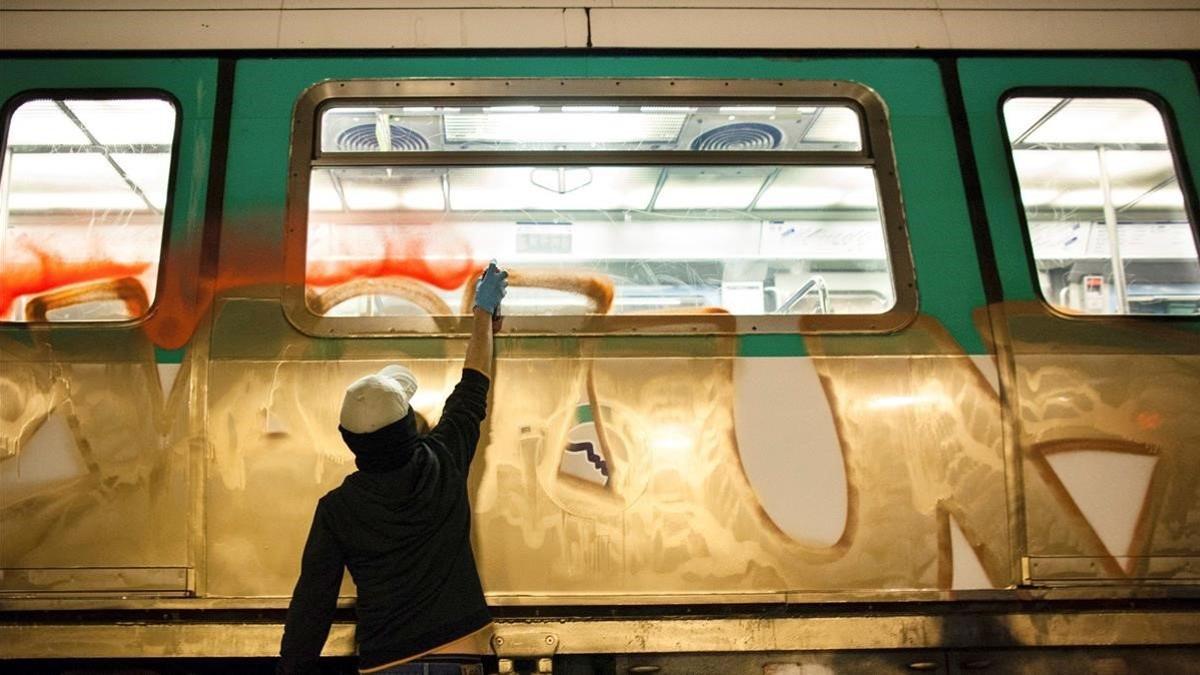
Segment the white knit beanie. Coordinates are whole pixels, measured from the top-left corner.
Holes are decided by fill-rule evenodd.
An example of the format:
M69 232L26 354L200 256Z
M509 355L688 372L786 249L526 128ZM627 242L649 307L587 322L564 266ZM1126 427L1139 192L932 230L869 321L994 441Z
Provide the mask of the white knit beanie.
M385 367L378 372L358 379L346 389L340 416L340 425L349 432L360 434L369 433L396 422L405 417L410 409L409 401L417 389L418 383L412 372L403 365L393 364Z

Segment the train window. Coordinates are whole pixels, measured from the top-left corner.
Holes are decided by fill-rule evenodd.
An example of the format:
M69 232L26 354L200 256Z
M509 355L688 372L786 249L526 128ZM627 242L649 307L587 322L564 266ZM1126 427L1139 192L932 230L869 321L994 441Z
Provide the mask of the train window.
M26 96L15 101L8 119L0 181L0 320L16 322L45 321L120 321L145 316L154 300L158 277L177 113L174 104L161 98L92 98L83 96Z
M616 315L631 317L690 314L754 317L751 330L795 325L795 317L880 316L898 306L893 262L898 250L907 258L907 242L889 242L887 222L902 230L898 208L885 208L884 190L897 191L894 179L880 181L880 166L890 166L889 140L871 138L860 101L825 98L681 98L581 96L554 99L534 94L494 98L389 100L375 95L353 98L339 85L335 99L314 103L314 133L298 129L296 139L313 139L313 148L297 167L308 179L292 186L307 193L299 216L308 223L302 253L306 311L320 317L395 318L388 328L419 326L424 319L465 314L470 306L474 274L492 257L511 271L505 312L519 320ZM555 324L525 321L516 326L534 330ZM875 125L887 132L880 102ZM365 94L380 85L355 82Z
M1180 181L1163 116L1155 104L1139 98L1019 96L1005 100L1003 111L1040 286L1047 303L1066 313L1090 315L1200 315L1200 260Z

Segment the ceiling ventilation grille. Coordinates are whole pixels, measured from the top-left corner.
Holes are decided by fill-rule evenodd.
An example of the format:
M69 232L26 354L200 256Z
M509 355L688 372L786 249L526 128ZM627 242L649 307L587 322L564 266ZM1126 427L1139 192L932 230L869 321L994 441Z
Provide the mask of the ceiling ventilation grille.
M753 122L739 122L725 125L708 130L695 137L691 144L691 149L701 151L723 150L730 151L745 151L768 150L777 148L782 140L782 132L777 128L769 124Z
M361 124L344 129L336 138L336 145L339 151L352 152L367 152L380 151L380 145L375 124ZM393 124L389 125L391 142L391 151L426 151L430 148L428 141L419 133L409 128Z

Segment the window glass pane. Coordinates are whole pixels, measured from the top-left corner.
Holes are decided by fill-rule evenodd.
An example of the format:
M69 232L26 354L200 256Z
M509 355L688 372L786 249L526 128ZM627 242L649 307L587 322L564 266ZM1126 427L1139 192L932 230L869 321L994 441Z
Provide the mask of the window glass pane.
M394 316L460 313L476 272L493 256L511 271L513 283L504 306L509 315L662 312L714 308L741 315L818 313L871 314L887 312L895 300L873 167L858 166L793 166L413 167L317 167L311 172L308 228L307 287L311 310L333 316Z
M170 103L152 98L102 101L40 98L21 103L8 122L0 184L0 321L120 321L141 316L154 304L175 125L175 109Z
M1004 104L1004 114L1042 292L1048 302L1065 312L1087 314L1200 314L1200 261L1161 112L1146 100L1127 98L1031 98L1012 98Z
M321 152L328 153L394 151L862 151L863 145L858 114L852 108L834 105L807 106L761 103L750 105L636 105L598 102L586 105L561 104L474 106L334 106L321 114Z
M0 321L92 321L125 320L145 315L155 296L162 240L176 111L170 103L157 99L84 100L71 99L36 99L20 104L9 120L0 177Z

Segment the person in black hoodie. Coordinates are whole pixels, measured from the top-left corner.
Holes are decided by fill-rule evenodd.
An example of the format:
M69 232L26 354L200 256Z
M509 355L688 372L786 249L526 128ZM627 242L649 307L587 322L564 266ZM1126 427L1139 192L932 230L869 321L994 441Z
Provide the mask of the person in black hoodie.
M465 483L486 413L493 357L493 333L500 328L499 306L507 288L506 274L492 262L477 283L473 329L466 353L462 377L446 401L438 424L424 436L417 431L416 415L409 404L418 382L404 366L390 365L349 385L343 403L338 430L355 456L358 470L319 500L301 561L301 571L288 609L277 672L284 674L319 673L318 658L330 630L344 568L348 568L357 588L357 638L361 673L479 673L478 665L414 664L408 662L491 625L470 542L470 507Z

